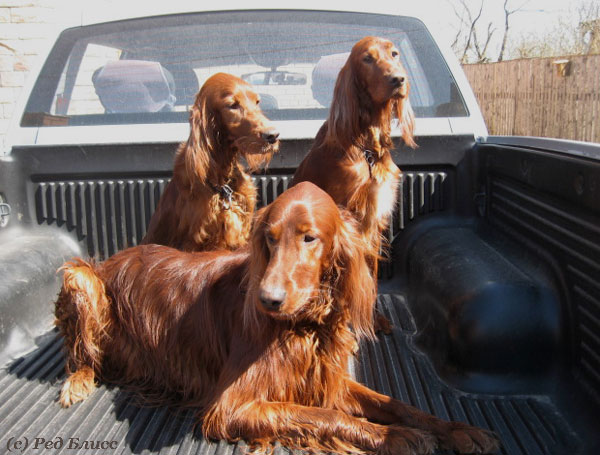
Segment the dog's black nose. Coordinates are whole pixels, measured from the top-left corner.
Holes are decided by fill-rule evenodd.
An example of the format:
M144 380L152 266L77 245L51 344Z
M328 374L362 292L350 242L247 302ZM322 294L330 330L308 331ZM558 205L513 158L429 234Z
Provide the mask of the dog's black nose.
M276 129L272 128L268 130L261 133L261 137L265 140L271 144L274 144L278 139L280 134Z
M273 289L269 290L262 290L260 294L260 300L264 308L269 311L278 311L281 305L284 301L286 296L286 291L283 289Z
M403 85L405 81L405 77L401 75L397 74L394 74L389 76L389 80L390 84L394 87L399 87Z

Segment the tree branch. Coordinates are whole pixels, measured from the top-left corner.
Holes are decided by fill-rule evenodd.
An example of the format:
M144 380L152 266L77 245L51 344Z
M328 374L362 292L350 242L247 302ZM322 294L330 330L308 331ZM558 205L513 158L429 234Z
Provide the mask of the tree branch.
M505 15L505 24L504 33L500 50L499 55L497 61L499 62L503 61L505 51L508 37L509 29L509 19L511 15L521 10L530 0L525 0L520 6L512 10L508 10L507 6L509 0L505 0L503 6L504 11Z

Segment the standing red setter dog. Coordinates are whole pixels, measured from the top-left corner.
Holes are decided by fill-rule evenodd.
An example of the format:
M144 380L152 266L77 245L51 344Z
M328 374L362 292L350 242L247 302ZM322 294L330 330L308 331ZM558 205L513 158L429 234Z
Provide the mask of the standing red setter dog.
M414 115L408 99L409 85L406 72L399 59L399 52L392 42L381 38L366 37L354 45L347 61L338 75L328 120L324 123L317 135L314 145L298 168L291 184L309 180L322 188L339 204L350 211L358 221L360 231L366 239L371 260L375 271L383 232L388 226L390 217L396 204L397 190L401 172L392 160L390 149L393 145L391 137L391 123L394 116L400 121L404 143L411 147L416 146L413 139Z
M234 249L247 243L256 202L256 189L240 161L240 155L244 156L252 171L269 161L278 148L278 133L261 111L258 96L246 82L235 76L223 73L218 73L209 78L198 93L190 117L191 129L189 139L180 145L176 155L172 180L166 188L148 227L148 231L141 244L156 243L187 251L200 251L210 249Z
M64 266L64 283L56 305L56 322L65 340L67 379L62 389L60 403L66 407L87 397L93 391L95 378L146 388L175 398L188 405L199 406L204 436L232 441L246 439L253 447L266 449L277 440L289 447L346 453L431 454L437 445L469 453L492 452L498 445L492 433L460 423L444 421L394 399L375 392L349 378L346 365L357 338L372 337L372 302L375 297L375 282L369 270L362 239L353 216L339 209L327 194L310 183L302 183L283 193L277 200L257 213L249 248L231 252L186 253L159 245L143 245L120 252L97 266L78 259Z

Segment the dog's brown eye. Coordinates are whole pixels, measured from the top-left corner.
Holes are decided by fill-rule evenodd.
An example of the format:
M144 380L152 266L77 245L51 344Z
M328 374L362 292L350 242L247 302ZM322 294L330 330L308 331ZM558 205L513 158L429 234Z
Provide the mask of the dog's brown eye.
M305 234L303 238L303 241L306 243L310 243L316 240L316 237L306 234Z
M256 101L256 105L259 105L260 103L260 99L257 99Z
M239 102L235 102L231 104L227 107L230 109L235 110L239 108L240 106Z
M370 54L367 54L363 59L364 62L367 63L373 63L374 59Z
M270 245L274 244L276 241L275 237L269 234L266 234L266 242Z

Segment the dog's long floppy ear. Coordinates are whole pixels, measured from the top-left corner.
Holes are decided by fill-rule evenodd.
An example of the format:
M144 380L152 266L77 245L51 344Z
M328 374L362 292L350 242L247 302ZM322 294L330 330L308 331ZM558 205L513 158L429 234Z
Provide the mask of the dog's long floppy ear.
M359 339L365 337L370 339L374 338L373 315L376 296L376 282L368 265L366 254L368 254L369 249L363 237L358 230L358 224L350 212L341 209L342 222L334 241L331 265L332 270L330 274L333 278L334 297L344 310L348 311L350 318L350 323Z
M357 76L353 70L351 60L352 56L349 56L348 60L339 72L336 82L328 120L328 128L326 136L326 141L332 143L338 143L344 148L352 145L352 140L360 134L360 102Z
M406 145L412 148L418 147L414 140L414 135L415 119L413 110L408 97L408 90L407 95L396 102L396 115L399 123L402 129L402 137Z
M253 219L253 227L250 242L250 255L248 273L246 278L247 292L243 312L244 327L250 334L255 333L260 329L258 322L259 313L258 308L260 283L268 265L269 257L269 251L265 239L265 223L269 206L265 206L256 212Z
M216 114L209 106L208 97L202 89L198 94L190 113L190 134L187 142L182 145L178 151L178 155L176 159L175 170L186 187L193 189L195 182L205 184L208 174L208 170L213 164L213 154L220 141L220 134L218 122Z

